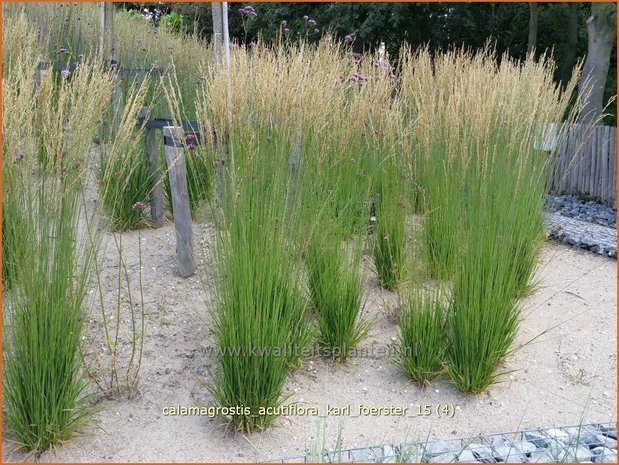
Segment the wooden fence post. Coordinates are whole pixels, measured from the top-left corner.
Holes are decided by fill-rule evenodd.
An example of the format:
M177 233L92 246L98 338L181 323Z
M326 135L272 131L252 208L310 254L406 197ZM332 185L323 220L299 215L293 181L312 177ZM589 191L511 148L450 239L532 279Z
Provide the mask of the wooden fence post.
M179 274L184 278L194 275L195 267L193 257L193 243L192 222L187 183L186 170L182 142L184 132L181 127L165 126L163 129L166 159L168 168L171 191L173 213L176 232L177 244L176 250L179 269Z
M150 195L150 199L151 219L152 223L155 227L159 227L163 226L165 218L163 202L163 191L159 147L157 143L157 135L156 130L147 128L145 137L149 174L152 181ZM146 121L150 118L150 110L145 107L140 110L139 116Z
M300 127L295 134L293 144L289 158L289 173L291 190L288 202L289 215L291 214L297 204L298 190L298 172L300 163L301 147L301 142L302 136Z

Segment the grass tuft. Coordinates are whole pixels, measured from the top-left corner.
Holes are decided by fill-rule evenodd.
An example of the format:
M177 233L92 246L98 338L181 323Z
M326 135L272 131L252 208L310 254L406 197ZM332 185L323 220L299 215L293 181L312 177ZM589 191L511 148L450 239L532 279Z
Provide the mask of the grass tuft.
M347 258L347 252L337 238L324 236L324 230L320 237L315 237L307 248L305 261L307 267L310 293L317 321L318 337L319 343L334 360L345 362L351 350L355 348L360 341L366 337L370 327L370 323L360 318L363 307L362 284L359 269L361 246L353 244L352 259Z
M443 356L445 349L445 310L442 295L436 291L428 295L416 289L409 297L399 320L400 332L396 355L394 361L396 366L414 381L424 386L429 385L431 381L444 371Z

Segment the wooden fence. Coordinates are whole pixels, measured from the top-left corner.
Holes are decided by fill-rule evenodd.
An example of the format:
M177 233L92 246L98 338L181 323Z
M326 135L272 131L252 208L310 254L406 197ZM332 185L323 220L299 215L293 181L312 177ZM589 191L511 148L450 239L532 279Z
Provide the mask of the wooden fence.
M617 162L616 139L616 127L602 126L592 126L575 124L565 130L557 148L556 154L558 158L552 181L551 192L562 194L586 194L592 197L597 198L607 205L616 208L617 194Z

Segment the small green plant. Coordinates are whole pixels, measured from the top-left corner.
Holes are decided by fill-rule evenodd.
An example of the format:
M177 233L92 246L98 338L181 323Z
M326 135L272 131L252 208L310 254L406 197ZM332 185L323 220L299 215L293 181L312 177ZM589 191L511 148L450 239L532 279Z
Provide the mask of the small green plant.
M325 420L322 424L317 424L315 436L311 441L306 458L306 461L312 463L326 463L341 462L343 461L344 453L342 450L343 445L342 424L339 424L335 437L335 442L331 453L329 452L328 441L329 435Z
M402 278L405 259L405 245L406 237L404 225L405 215L405 206L403 201L392 197L388 199L381 195L376 218L377 223L375 232L372 241L372 253L380 285L386 289L391 291L395 290Z
M323 230L320 235L312 239L306 251L306 261L310 293L317 321L318 337L320 345L327 350L334 359L343 362L360 341L367 336L370 326L361 316L363 308L362 285L359 268L361 246L353 244L352 260L347 257L348 253L336 237L329 237Z
M102 344L103 350L99 354L86 356L82 350L85 371L106 399L118 399L122 397L131 397L136 393L146 334L146 320L143 291L141 234L138 230L138 268L137 277L139 296L132 292L131 279L123 253L122 234L113 233L118 259L114 307L110 313L107 309L105 295L106 291L102 288L101 270L97 265L95 269L101 319L100 324L104 337ZM122 323L129 320L128 328ZM94 225L90 225L92 233Z
M182 31L183 25L183 17L181 13L176 12L172 12L163 16L159 20L159 25L164 27L173 32L178 33Z
M114 139L101 147L100 166L98 173L101 201L109 220L111 231L122 231L136 228L145 221L144 212L151 186L151 180L147 160L144 151L144 128L136 127L138 114L143 106L144 99L148 86L146 79L138 87L133 87L128 95L118 129Z
M416 289L409 297L399 321L400 332L394 364L413 380L421 385L428 385L432 380L443 372L443 355L445 348L445 310L443 302L444 299L438 291L428 294Z
M136 145L133 149L123 153L117 151L102 155L99 176L101 188L101 199L109 218L111 231L123 231L135 229L145 223L144 209L147 204L151 186L147 162L138 133L133 141Z
M219 351L219 367L209 388L217 403L222 406L244 406L250 410L233 413L227 418L235 429L247 432L266 429L277 416L273 411L283 400L281 396L284 383L291 369L300 363L303 348L309 343L309 330L305 315L306 303L300 288L299 274L295 267L295 255L290 235L290 224L284 220L287 202L287 166L280 161L287 153L287 138L273 135L273 144L258 143L266 137L260 129L233 135L233 140L238 142L233 153L240 160L249 160L236 173L234 186L228 185L222 196L223 221L219 228L217 248L219 268L219 280L217 288L217 303L213 313L213 330Z
M458 235L461 225L461 210L463 195L461 176L461 169L457 160L445 161L441 136L437 136L437 141L433 141L428 158L423 160L417 169L424 185L420 201L424 215L424 221L422 233L422 254L429 276L434 279L447 280L453 275L458 250L461 246L458 241Z

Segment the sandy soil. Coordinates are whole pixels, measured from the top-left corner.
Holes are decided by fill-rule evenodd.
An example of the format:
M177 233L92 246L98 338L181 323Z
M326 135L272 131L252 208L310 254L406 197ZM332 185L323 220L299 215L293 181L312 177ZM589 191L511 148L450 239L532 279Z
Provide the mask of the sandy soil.
M398 329L388 316L397 304L396 295L379 290L374 276L368 273L366 287L369 291L367 311L377 319L370 338L361 344L367 354L351 359L347 365L336 365L319 358L309 360L289 378L285 390L290 402L319 409L320 416L299 415L280 418L270 430L249 436L228 432L219 420L201 416L172 416L163 414L165 406L207 406L212 400L203 384L214 361L208 350L215 345L209 330L211 261L201 258L197 275L185 280L176 275L174 228L170 225L157 230L150 229L123 234L123 245L134 300L137 292L138 241L141 237L144 294L147 329L138 389L132 399L101 400L95 413L76 438L41 457L42 461L128 462L137 461L254 461L303 455L324 423L329 436L328 447L333 447L336 431L341 430L344 448L429 438L464 437L481 433L504 432L526 427L577 424L581 422L616 421L616 290L616 261L553 243L545 243L537 275L541 288L523 301L523 320L517 343L523 343L544 332L538 339L516 351L503 367L511 373L500 383L481 395L464 395L442 379L425 390L411 384L389 364L387 354ZM105 259L102 270L105 307L109 313L114 309L118 263L116 247L109 235L102 245ZM95 298L87 326L88 360L105 356L101 342L100 310ZM356 416L360 405L375 407L409 407L408 416ZM2 461L20 461L28 458L12 450L9 432L5 430ZM209 228L195 224L196 239L208 251ZM351 415L325 415L327 405L351 408ZM128 295L124 289L122 326L128 326ZM453 417L434 413L440 404L453 408ZM416 416L419 405L429 405L433 413L428 416ZM128 354L127 332L120 354Z

